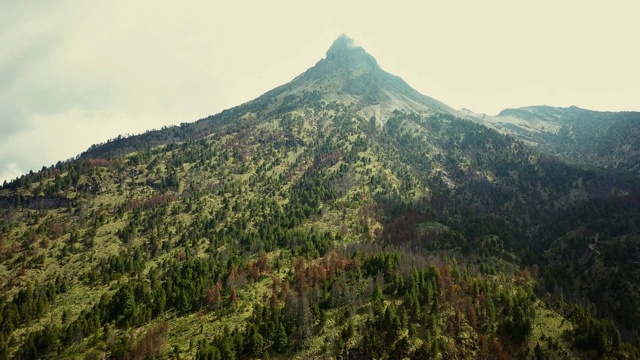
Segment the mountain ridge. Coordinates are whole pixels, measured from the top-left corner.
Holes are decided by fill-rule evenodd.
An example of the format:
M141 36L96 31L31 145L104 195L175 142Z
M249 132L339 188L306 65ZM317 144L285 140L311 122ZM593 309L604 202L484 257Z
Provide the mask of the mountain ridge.
M529 106L524 108L504 109L496 116L480 115L468 111L467 115L475 121L521 140L535 147L544 154L558 157L572 163L614 169L640 176L640 143L637 139L640 135L640 112L628 111L594 111L573 106L564 108L547 106Z
M384 71L373 57L346 35L340 35L328 50L325 57L291 81L266 92L255 99L199 120L194 123L185 123L178 127L149 131L153 134L143 134L140 141L133 136L126 139L119 138L110 143L93 146L80 156L86 157L114 155L136 149L145 144L161 145L171 141L207 136L217 126L216 122L223 122L232 114L275 103L281 104L288 95L302 96L317 92L327 101L338 101L350 103L357 107L360 113L367 118L375 117L379 124L383 124L393 111L398 110L428 114L444 113L463 118L467 117L438 100L421 94L411 87L401 78ZM138 141L141 145L135 145Z

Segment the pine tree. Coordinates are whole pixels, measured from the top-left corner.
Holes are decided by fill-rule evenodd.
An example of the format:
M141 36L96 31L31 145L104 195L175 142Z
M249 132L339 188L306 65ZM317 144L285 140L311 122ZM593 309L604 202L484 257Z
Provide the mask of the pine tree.
M288 345L288 337L285 330L284 326L282 324L278 324L276 328L276 332L274 338L274 344L276 351L280 353L284 353L287 349Z

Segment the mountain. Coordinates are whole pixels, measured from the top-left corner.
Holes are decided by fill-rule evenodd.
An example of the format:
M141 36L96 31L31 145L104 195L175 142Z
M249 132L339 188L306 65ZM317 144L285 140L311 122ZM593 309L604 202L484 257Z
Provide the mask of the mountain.
M147 132L141 136L114 139L105 144L95 145L82 155L86 157L100 157L128 153L145 147L202 137L219 130L221 126L233 121L244 114L256 112L275 114L294 109L304 102L316 101L335 102L349 106L360 115L368 119L374 116L381 125L395 110L419 114L427 116L435 114L449 114L460 117L466 117L441 102L419 93L408 85L404 80L381 69L376 60L361 47L354 45L354 41L343 34L334 41L326 53L326 57L290 82L276 88L249 102L193 123L184 123L179 127L175 127Z
M616 169L640 176L640 112L600 112L582 109L574 106L567 108L558 108L546 106L533 106L516 109L505 109L496 116L478 115L467 110L466 114L480 123L517 138L529 144L537 147L540 152L559 157L572 163Z
M598 251L605 255L605 244L625 243L607 252L607 258L632 248L639 238L635 203L638 181L602 169L575 166L539 152L514 138L469 120L469 116L415 91L401 79L383 71L372 56L343 35L330 46L325 58L296 78L254 100L198 121L97 144L73 161L62 162L3 185L0 196L0 358L198 358L452 358L635 358L640 356L636 322L619 321L637 299L633 273L608 289L584 289L569 276L595 269L573 267L584 260L571 252L583 245L562 246L581 230L587 242L598 231ZM599 267L612 275L620 264L632 270L633 257ZM609 209L623 202L615 214L590 209ZM625 304L618 294L632 297ZM597 302L600 294L611 302Z
M307 90L314 91L321 91L327 100L335 100L348 104L355 104L360 112L366 117L374 116L385 118L395 110L414 112L425 115L440 113L458 115L460 114L448 106L434 99L419 93L409 86L404 80L382 70L375 59L343 34L337 39L326 53L326 57L286 86L287 90L298 92Z

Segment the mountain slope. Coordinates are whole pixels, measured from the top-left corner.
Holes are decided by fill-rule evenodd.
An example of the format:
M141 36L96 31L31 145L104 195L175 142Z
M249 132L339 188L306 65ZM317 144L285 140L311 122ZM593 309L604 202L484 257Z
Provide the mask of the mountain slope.
M395 110L421 113L425 115L439 113L459 115L457 111L436 100L419 93L412 88L402 79L386 72L380 68L375 59L360 47L356 46L352 40L342 34L333 44L327 52L326 57L304 73L292 81L288 87L296 91L308 89L319 90L324 94L328 100L337 100L346 103L353 102L366 118L372 115L385 118Z
M543 251L555 240L539 229L593 197L607 201L619 192L631 192L636 184L598 171L581 169L539 155L519 141L459 117L445 105L415 92L403 81L381 70L371 56L342 36L328 50L326 58L289 83L268 92L257 99L198 122L115 140L89 150L84 156L23 177L3 187L4 207L0 211L0 358L136 358L140 357L253 358L311 358L325 356L359 358L464 358L637 356L637 346L620 338L618 327L587 308L560 306L533 293L545 267Z
M544 106L534 106L516 109L505 109L496 116L488 116L465 112L480 123L515 137L535 146L543 153L560 157L573 163L593 165L606 168L622 170L636 175L640 174L640 112L600 112L587 110L575 107L559 108Z
M466 117L441 102L419 93L408 85L404 80L381 69L376 60L362 48L354 45L354 41L341 34L327 51L326 57L290 82L271 90L254 100L193 123L183 123L182 126L150 131L144 134L128 138L116 138L104 144L92 146L87 152L83 153L83 157L103 157L126 153L152 146L191 139L196 139L221 130L221 126L232 123L238 118L258 111L264 114L285 112L295 108L302 103L338 102L345 105L351 105L353 110L368 119L373 116L381 125L396 110L419 113L425 115L440 114L449 114L461 117ZM255 117L256 122L262 120Z

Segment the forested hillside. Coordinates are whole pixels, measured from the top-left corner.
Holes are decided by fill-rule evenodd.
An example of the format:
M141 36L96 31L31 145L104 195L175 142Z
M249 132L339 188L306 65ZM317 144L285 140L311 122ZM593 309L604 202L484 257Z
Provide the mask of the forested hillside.
M189 358L204 359L311 358L390 359L457 358L499 359L518 358L639 358L637 270L638 208L636 181L596 168L576 167L540 153L520 141L466 119L442 103L414 92L403 80L383 71L369 54L341 36L319 63L297 78L251 102L199 121L97 145L76 159L30 173L2 186L0 197L0 358L79 358L90 359Z
M516 109L505 109L496 116L479 115L471 113L469 117L483 124L501 131L536 147L539 152L558 157L568 162L583 165L596 166L633 174L635 176L640 175L640 112L601 112L582 109L574 106L567 108L557 108L546 106L534 106Z

